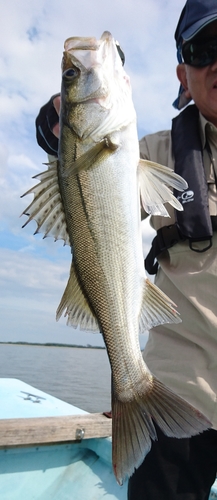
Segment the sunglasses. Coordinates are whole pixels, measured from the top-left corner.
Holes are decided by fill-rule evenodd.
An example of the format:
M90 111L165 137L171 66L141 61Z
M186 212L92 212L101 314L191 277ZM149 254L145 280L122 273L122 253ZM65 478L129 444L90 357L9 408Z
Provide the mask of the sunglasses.
M200 67L204 67L209 65L213 63L217 58L217 37L213 38L210 38L206 40L190 41L183 44L181 48L181 53L183 61L187 64L191 66Z

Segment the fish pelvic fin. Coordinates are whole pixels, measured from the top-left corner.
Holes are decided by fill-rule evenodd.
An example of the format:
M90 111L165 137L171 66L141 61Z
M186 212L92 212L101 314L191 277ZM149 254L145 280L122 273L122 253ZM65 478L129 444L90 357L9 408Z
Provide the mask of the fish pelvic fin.
M169 187L174 188L179 191L184 191L188 186L187 182L180 176L167 167L161 165L150 161L141 159L139 163L139 170L138 168L141 200L144 210L149 214L153 215L170 216L164 204L168 203L173 206L177 210L182 211L183 209L182 205L172 193Z
M212 425L208 419L183 399L174 393L157 379L152 376L152 384L149 392L144 386L144 394L140 392L136 395L135 399L128 402L121 402L113 393L112 410L112 454L113 470L117 481L121 486L125 479L131 476L135 470L140 466L150 450L152 445L152 441L157 440L157 435L155 424L163 431L166 436L178 438L187 438L198 434L211 427Z
M75 270L74 262L72 262L69 279L63 295L59 305L57 309L56 316L57 322L65 311L65 318L67 315L67 325L77 328L78 327L83 330L99 333L100 331L99 325L96 318L93 313L88 303L79 283Z
M21 197L30 194L34 194L34 198L30 205L25 209L21 215L27 215L28 219L22 227L24 228L30 221L35 220L37 223L37 228L34 234L40 233L44 233L44 238L48 236L53 236L55 240L62 239L64 240L64 244L70 245L69 237L67 229L64 209L62 203L59 187L57 170L58 168L58 162L56 161L49 164L47 164L49 169L35 176L34 179L39 179L40 182L25 193Z
M62 176L65 179L69 179L71 175L73 177L78 174L89 169L95 168L99 162L107 158L110 154L114 153L119 146L119 143L115 141L112 136L108 136L103 139L95 144L79 157L75 161L71 162L71 164L69 168L65 170Z
M139 323L139 333L141 334L145 332L151 328L157 326L161 324L170 323L180 323L181 321L180 315L176 309L176 304L164 293L154 284L150 280L146 279L144 283L143 299L140 316Z

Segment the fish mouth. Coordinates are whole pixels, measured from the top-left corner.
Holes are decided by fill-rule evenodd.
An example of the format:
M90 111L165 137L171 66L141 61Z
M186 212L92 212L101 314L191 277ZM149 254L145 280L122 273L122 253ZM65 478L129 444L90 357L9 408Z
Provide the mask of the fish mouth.
M112 41L113 37L109 31L104 31L100 39L98 40L94 37L71 37L67 39L66 40L64 44L64 50L68 52L78 50L98 50L102 42L107 41Z
M69 52L77 50L98 50L100 43L101 42L94 37L71 37L67 39L66 40L64 44L64 50L68 52Z
M101 39L99 40L93 37L85 37L81 38L77 37L71 37L66 40L64 44L64 57L66 58L68 54L68 58L76 64L76 61L82 65L84 69L89 69L94 66L101 61L101 53L100 49L103 43Z
M73 60L78 61L87 70L91 68L103 65L105 60L110 60L111 65L117 64L117 60L120 66L122 66L120 56L117 50L116 43L112 35L109 31L104 31L99 40L94 37L72 37L65 40L64 47L64 54L67 53ZM110 54L110 58L108 57Z

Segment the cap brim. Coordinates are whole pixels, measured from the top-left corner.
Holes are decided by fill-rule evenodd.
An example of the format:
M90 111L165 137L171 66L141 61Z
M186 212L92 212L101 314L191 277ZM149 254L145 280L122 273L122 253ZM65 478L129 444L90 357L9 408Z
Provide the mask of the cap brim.
M206 25L215 20L217 20L217 12L215 15L211 15L206 17L201 20L200 20L194 24L182 33L182 39L186 40L187 41L194 37L198 32L206 26Z

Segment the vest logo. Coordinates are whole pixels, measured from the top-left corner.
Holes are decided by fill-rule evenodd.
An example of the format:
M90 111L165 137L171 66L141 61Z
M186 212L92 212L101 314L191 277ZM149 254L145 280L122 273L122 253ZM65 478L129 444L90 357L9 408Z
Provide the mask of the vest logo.
M190 190L186 190L188 191L184 191L181 195L177 196L177 199L183 204L191 202L195 201L194 200L194 191Z

